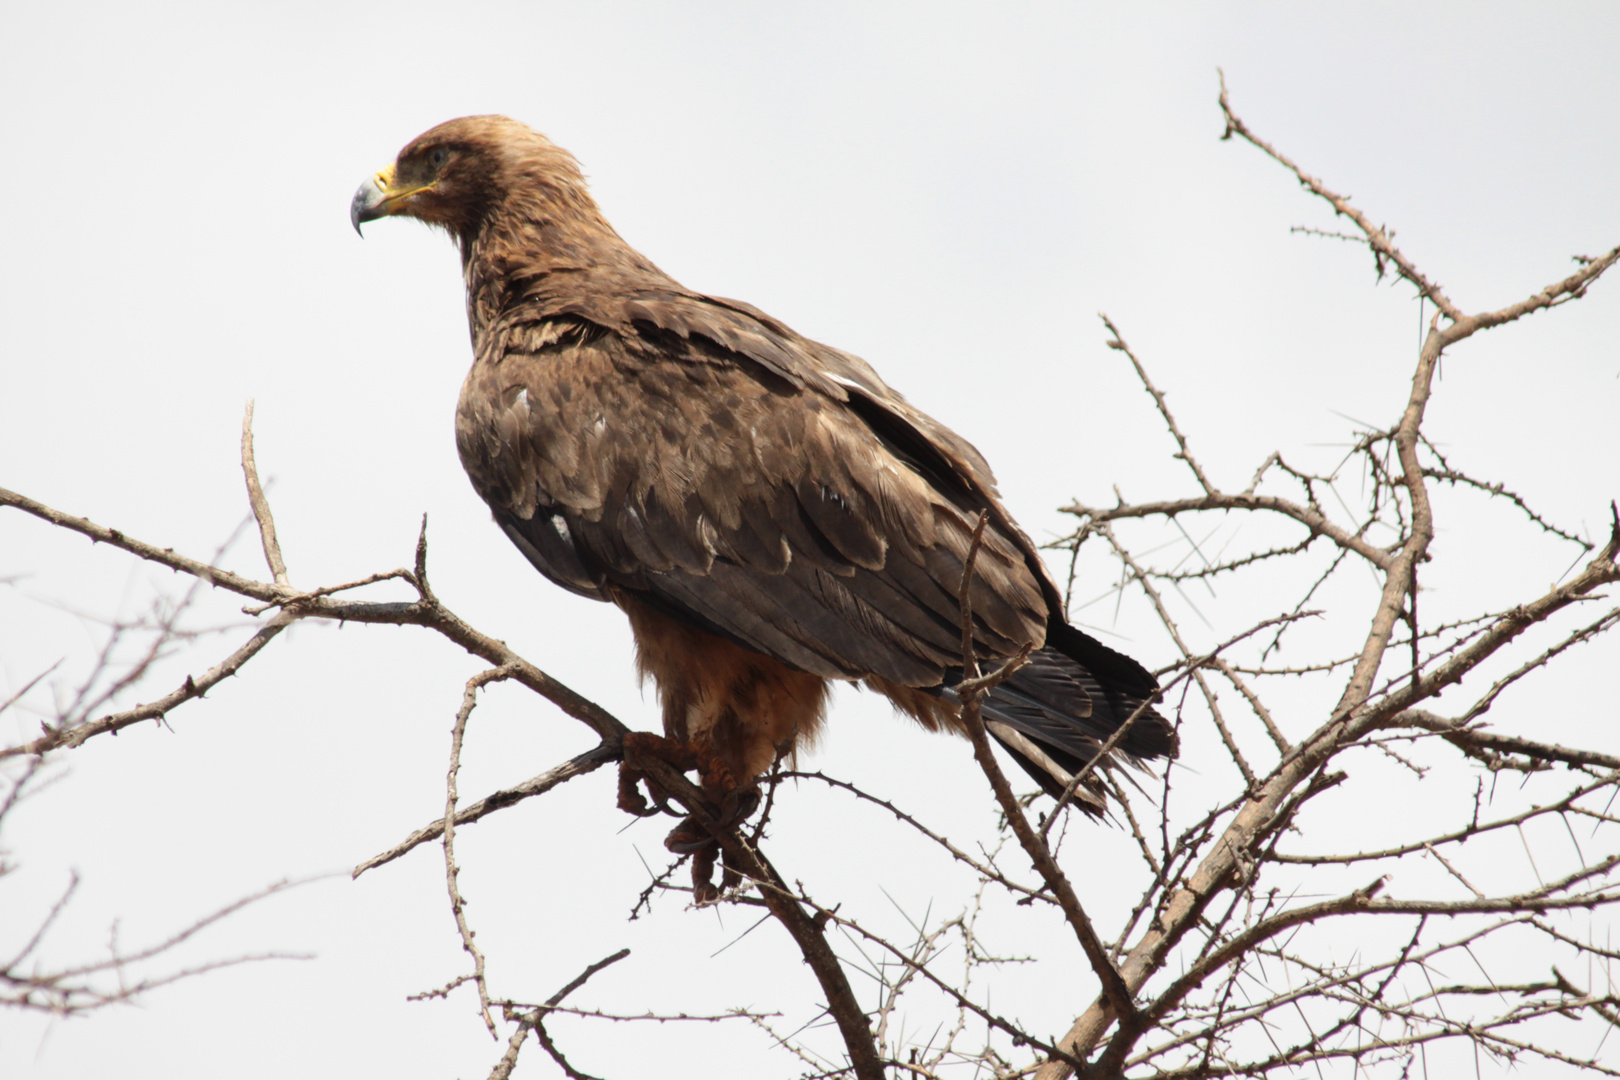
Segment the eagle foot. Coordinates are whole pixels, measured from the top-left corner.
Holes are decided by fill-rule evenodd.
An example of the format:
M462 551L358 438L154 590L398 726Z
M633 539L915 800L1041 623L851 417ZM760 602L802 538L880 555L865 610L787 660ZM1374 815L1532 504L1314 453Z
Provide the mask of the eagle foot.
M687 816L666 838L665 847L672 852L679 854L693 854L715 844L715 833L730 830L749 818L759 806L761 798L756 787L732 792L719 801L714 818L714 832L694 815Z
M718 846L712 840L691 852L692 858L692 876L694 903L700 906L716 903L722 895L737 888L742 882L742 874L725 861L723 852L719 852ZM724 866L719 886L714 885L713 878L717 852L721 857Z
M681 772L690 771L699 765L698 755L683 742L648 732L630 731L623 736L622 761L633 767L649 758L662 761Z
M666 849L676 854L693 855L695 859L703 851L717 847L715 839L703 825L694 817L688 816L673 830L669 833L665 840Z
M694 903L700 907L717 902L722 891L713 884L713 874L718 846L711 839L706 845L692 852L692 879Z
M725 864L719 889L723 893L736 889L742 883L742 876L740 872L730 865L728 861L722 860Z
M681 771L696 769L700 775L700 785L710 805L712 826L689 814L666 836L665 847L673 853L693 856L694 892L701 902L716 896L712 881L717 849L716 834L730 830L749 818L759 807L762 798L756 785L740 786L728 765L704 745L693 746L674 739L643 732L628 732L624 737L618 784L618 805L622 811L638 816L650 816L669 811L663 789L645 772L648 759L659 760ZM741 879L728 869L725 879L733 888ZM657 808L650 806L641 789L643 781Z
M721 801L721 813L720 826L724 829L729 829L739 825L753 815L761 803L761 795L756 786L743 789L734 790Z
M645 773L642 763L649 759L661 760L682 773L699 765L698 757L685 744L657 735L644 732L627 732L623 739L618 785L618 806L624 812L643 817L669 812L665 792ZM639 788L644 780L655 805L650 806Z
M617 805L621 811L640 817L654 816L666 811L667 807L663 794L649 777L625 763L621 763L618 779ZM640 784L644 779L656 805L650 805L641 792Z

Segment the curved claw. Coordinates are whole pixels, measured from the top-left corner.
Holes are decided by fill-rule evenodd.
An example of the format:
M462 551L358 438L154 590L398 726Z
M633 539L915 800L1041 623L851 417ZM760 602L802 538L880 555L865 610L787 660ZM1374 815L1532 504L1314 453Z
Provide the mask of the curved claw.
M618 780L618 794L617 805L621 811L640 817L656 816L664 806L661 800L655 799L659 804L658 808L650 807L642 793L640 784L644 777L640 772L627 765L621 764Z
M672 852L679 854L694 854L716 846L717 842L713 834L694 816L689 815L666 837L665 847ZM715 829L722 831L730 830L748 819L759 807L762 798L756 788L731 792L720 804Z
M728 795L721 806L722 818L719 826L723 829L731 829L746 821L760 807L761 795L757 788L748 788L735 791Z
M712 847L692 854L693 901L700 908L715 903L720 899L720 891L713 883L713 873L715 861L715 851Z
M682 821L665 839L665 848L675 854L689 854L694 855L717 848L717 842L694 818L689 816Z

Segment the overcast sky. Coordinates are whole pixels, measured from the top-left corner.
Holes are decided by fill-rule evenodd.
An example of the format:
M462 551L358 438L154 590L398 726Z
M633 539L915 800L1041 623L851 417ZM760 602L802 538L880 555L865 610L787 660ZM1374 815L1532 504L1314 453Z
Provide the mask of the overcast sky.
M1331 469L1356 420L1387 426L1403 407L1421 318L1410 288L1377 282L1366 251L1288 230L1336 225L1277 165L1221 135L1216 66L1224 67L1236 109L1259 133L1362 206L1465 310L1495 308L1524 297L1620 241L1620 9L1611 4L417 4L11 4L0 17L0 196L9 213L0 258L0 485L165 546L206 557L245 514L235 447L244 401L256 398L259 447L294 582L313 587L404 564L427 511L437 591L457 612L638 727L655 726L655 706L635 686L622 616L547 585L508 547L459 470L450 418L469 359L458 264L448 240L411 222L380 221L358 240L345 217L351 192L414 135L454 115L502 111L530 123L576 154L619 233L689 287L748 300L809 335L862 355L912 400L974 441L994 465L1010 508L1039 541L1064 531L1063 503L1188 493L1183 468L1095 314L1109 312L1150 367L1217 481L1240 488L1271 449ZM134 945L279 878L344 870L442 812L445 735L473 660L416 631L308 626L293 631L206 702L64 757L69 774L10 818L3 846L23 869L0 883L0 953L78 869L84 884L47 955L70 960L102 949L112 920ZM497 1055L464 996L422 1005L403 1000L462 971L434 848L354 882L340 876L271 900L209 933L190 958L279 949L318 957L239 968L155 993L142 1005L66 1024L0 1014L0 1076L483 1076ZM774 924L711 959L752 920L664 903L653 920L622 919L660 852L661 823L623 827L607 771L466 831L464 874L501 993L544 999L590 962L628 944L634 957L592 984L592 1003L701 1010L770 1000L802 1024L815 992ZM1429 430L1474 471L1531 493L1552 519L1597 532L1620 482L1620 281L1604 281L1583 301L1465 345L1448 357ZM173 579L11 513L0 513L0 579L27 574L0 590L0 700L62 656L61 686L86 669L100 618L136 612ZM916 733L871 699L845 694L814 764L871 782L973 836L987 798L964 744ZM612 1076L790 1076L797 1069L756 1034L731 1032L723 1069L694 1050L723 1033L569 1029L585 1068ZM476 795L529 776L590 745L586 731L514 691L497 689L475 718L461 790ZM882 905L864 820L806 790L780 820L777 859L834 900ZM1485 598L1509 603L1561 575L1571 555L1448 520L1436 547ZM1543 735L1612 745L1613 695L1533 717ZM1054 1031L1084 1005L1062 981L1008 988L996 1001ZM1138 612L1084 614L1155 667L1169 658ZM165 671L201 670L250 632L220 599L197 622L235 624ZM883 882L908 911L929 903L933 870L900 865ZM262 576L251 541L224 560ZM553 1075L532 1047L521 1075Z

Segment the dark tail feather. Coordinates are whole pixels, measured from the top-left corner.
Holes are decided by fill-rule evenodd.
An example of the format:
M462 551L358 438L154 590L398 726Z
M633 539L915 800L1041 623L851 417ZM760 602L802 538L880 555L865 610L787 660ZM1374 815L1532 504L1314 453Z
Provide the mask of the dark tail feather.
M1137 710L1141 709L1114 753L1132 763L1177 756L1177 737L1170 723L1149 704L1158 696L1157 682L1139 663L1062 622L1049 627L1047 646L1032 654L1025 666L990 692L981 708L988 730L1046 792L1057 798L1097 751ZM1094 816L1104 812L1103 788L1095 769L1075 794L1075 801Z

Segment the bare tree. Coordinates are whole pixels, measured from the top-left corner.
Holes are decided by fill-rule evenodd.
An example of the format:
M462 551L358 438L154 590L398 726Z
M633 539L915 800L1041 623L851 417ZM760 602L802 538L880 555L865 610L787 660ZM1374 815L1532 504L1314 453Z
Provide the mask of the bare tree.
M171 959L181 947L208 928L248 906L303 882L282 879L209 913L157 941L131 949L120 941L119 926L112 924L101 956L53 965L40 953L79 889L80 877L73 872L53 903L31 925L21 917L8 920L8 931L22 936L0 942L0 1006L66 1017L80 1016L114 1005L134 1002L155 989L229 966L267 959L310 959L306 954L270 951L175 966ZM200 582L195 582L177 602L158 601L134 618L112 620L101 627L101 641L87 675L55 700L40 723L45 738L70 739L113 702L144 682L158 661L219 632L187 629L183 621L197 599ZM0 836L10 816L33 795L66 778L42 753L13 754L7 749L0 774ZM50 668L31 679L0 704L0 717L14 709L55 671ZM21 866L0 846L0 879L19 873Z
M1368 250L1378 276L1407 284L1432 309L1404 402L1392 402L1387 422L1356 429L1337 469L1312 473L1273 452L1240 491L1216 482L1118 326L1103 317L1108 344L1133 366L1188 472L1189 490L1155 499L1067 507L1076 528L1055 546L1071 557L1071 587L1108 565L1118 582L1105 596L1147 603L1178 657L1158 673L1178 724L1212 726L1227 758L1153 776L1089 763L1068 785L1106 784L1138 859L1107 871L1137 893L1126 914L1103 924L1088 911L1088 885L1062 850L1072 816L1015 792L989 745L977 701L1021 661L981 674L965 648L964 717L1003 828L1002 844L970 851L890 799L833 776L777 764L755 823L722 829L697 788L666 764L650 760L647 771L675 805L716 833L726 869L718 904L757 909L789 933L819 983L838 1049L762 1010L692 1015L570 1008L563 1000L625 952L610 954L543 1002L511 1000L492 987L458 879L456 829L617 760L628 726L454 613L429 585L426 522L411 566L320 589L293 586L254 463L249 410L241 461L270 576L250 579L0 489L2 504L245 598L258 627L217 663L146 704L93 716L112 695L69 711L37 737L0 753L24 765L14 795L49 756L181 707L251 660L287 627L304 618L419 626L480 657L490 666L467 682L453 725L442 815L354 869L358 876L435 841L442 851L447 900L468 970L426 997L466 992L501 1051L490 1076L509 1076L531 1034L567 1077L586 1077L546 1026L564 1014L610 1022L739 1021L772 1037L806 1077L1207 1077L1427 1071L1430 1053L1460 1046L1481 1062L1548 1062L1620 1076L1606 1033L1620 1021L1607 913L1620 898L1614 800L1620 793L1620 756L1525 737L1541 680L1620 623L1600 590L1620 579L1620 511L1598 540L1552 524L1522 496L1465 469L1466 448L1442 451L1424 430L1441 360L1473 336L1582 298L1620 255L1578 256L1574 272L1502 309L1469 312L1396 247L1390 231L1258 137L1233 113L1222 85L1225 131L1274 160L1348 223L1343 232L1315 229ZM912 918L909 937L871 931L872 918L823 899L767 857L772 809L786 779L823 786L879 810L978 881L958 910ZM1466 610L1431 604L1418 582L1441 572L1432 543L1448 505L1463 498L1500 503L1545 541L1552 586L1503 607ZM518 682L597 734L597 746L518 785L464 804L456 786L465 734L484 686ZM1090 969L1065 981L1073 1023L1055 1037L997 1009L992 989L1018 979L1024 958L996 955L990 899L1056 912ZM1188 629L1189 591L1231 581L1272 605L1257 617ZM676 886L676 863L652 876L631 917ZM1302 627L1326 623L1357 638L1342 651L1302 636ZM387 580L406 583L410 601L367 601L352 594ZM1423 810L1375 816L1368 809L1404 800Z

